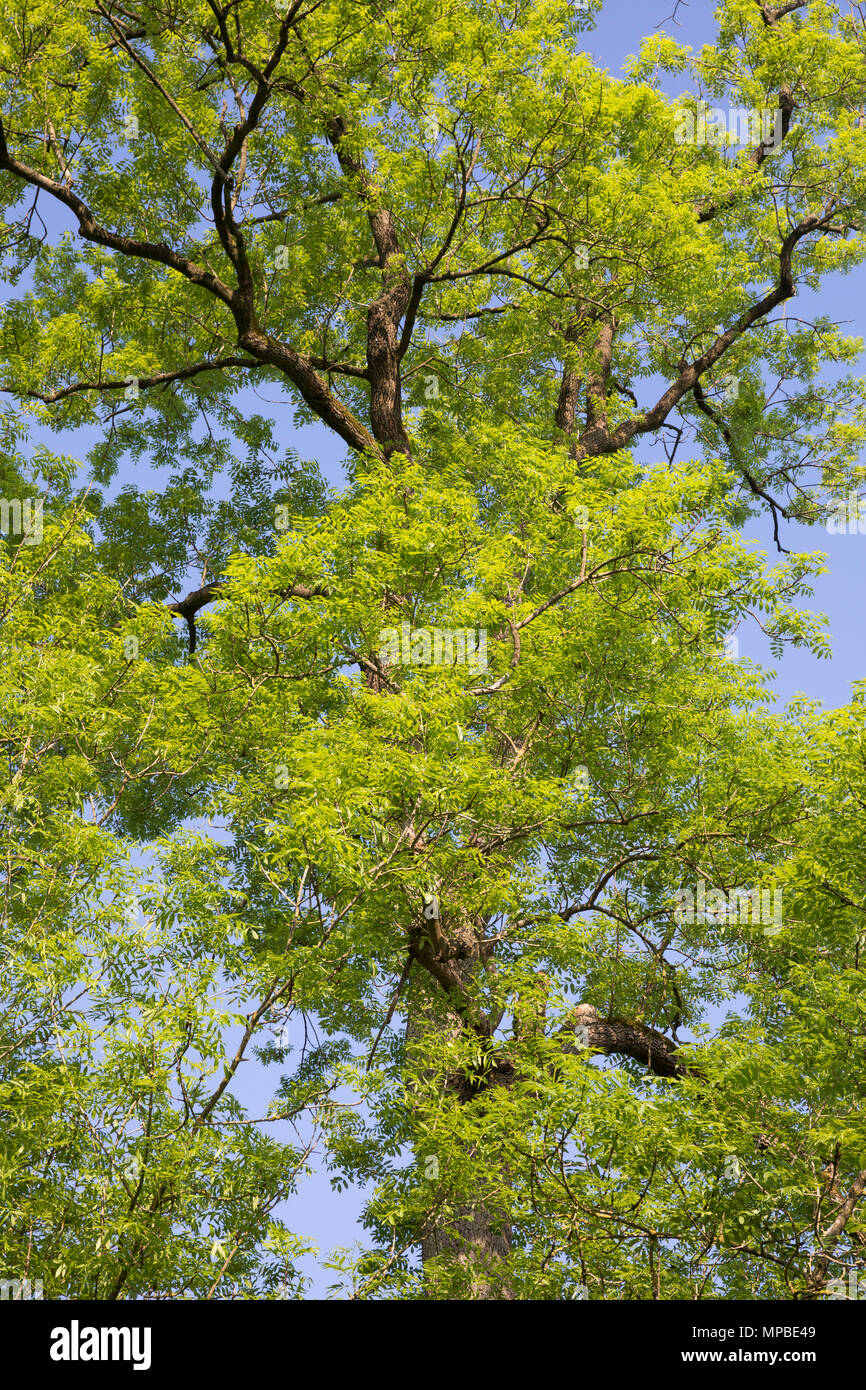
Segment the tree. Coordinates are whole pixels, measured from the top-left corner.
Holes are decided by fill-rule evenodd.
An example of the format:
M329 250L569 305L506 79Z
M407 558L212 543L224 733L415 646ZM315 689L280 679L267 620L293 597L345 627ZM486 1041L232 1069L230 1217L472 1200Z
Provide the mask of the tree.
M17 1176L4 1256L14 1274L33 1249L60 1289L102 1297L300 1289L297 1241L269 1213L307 1159L244 1123L232 1091L244 1053L289 1016L314 1018L325 1037L283 1079L270 1112L320 1127L337 1180L374 1179L369 1248L344 1266L355 1297L821 1297L832 1278L864 1269L859 1209L863 1188L859 706L826 717L805 706L771 718L760 673L722 655L724 638L752 614L774 641L822 645L820 624L796 606L821 558L791 554L771 568L738 537L744 519L766 508L781 552L785 520L820 521L858 486L863 385L824 370L860 352L832 323L773 317L800 289L863 259L862 29L829 4L721 4L717 44L694 56L663 35L646 39L626 81L611 79L584 54L573 5L533 0L503 17L489 4L321 0L124 8L100 1L59 16L36 5L0 39L0 166L6 264L28 287L4 313L4 391L50 427L101 426L88 460L95 488L108 488L125 454L176 466L165 492L72 495L68 466L39 456L48 513L41 545L9 537L4 578L12 657L7 667L10 994L35 1010L27 1030L9 1037L5 1098L18 1097L34 1165L59 1150L70 1167L35 1186ZM245 382L284 388L300 422L320 420L348 447L348 490L333 492L235 398ZM115 1155L138 1155L134 1187L106 1160L96 1176L101 1206L71 1202L93 1161L84 1132L57 1123L64 1096L98 1098ZM161 934L153 955L116 919L132 873ZM751 148L706 138L705 94L746 115ZM10 492L38 486L8 417ZM688 75L701 97L666 98L662 74ZM228 1018L241 1022L242 1048L225 1053ZM171 603L193 563L199 587ZM707 1010L728 1001L727 1022L710 1027Z

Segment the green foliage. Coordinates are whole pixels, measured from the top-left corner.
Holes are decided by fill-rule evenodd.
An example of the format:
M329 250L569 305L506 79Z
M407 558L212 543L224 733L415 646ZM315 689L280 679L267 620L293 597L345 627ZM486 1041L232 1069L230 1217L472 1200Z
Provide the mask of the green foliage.
M860 483L864 384L847 372L861 348L834 325L752 313L769 286L814 285L863 261L862 32L823 0L770 25L751 0L724 0L716 44L695 55L663 34L646 40L622 81L594 67L566 0L521 0L508 20L482 0L191 5L176 15L145 3L139 24L77 2L60 12L39 3L0 35L0 202L6 275L19 294L3 311L0 482L4 499L43 498L41 536L6 535L0 548L0 849L5 867L0 1094L0 1275L43 1279L49 1297L304 1297L309 1240L280 1216L321 1150L336 1189L370 1183L363 1248L331 1253L335 1294L363 1298L801 1299L822 1296L830 1275L866 1272L866 1229L857 1202L837 1230L846 1195L866 1183L863 696L829 715L805 702L772 716L767 672L724 654L725 639L758 620L778 655L791 643L827 655L822 621L799 606L824 557L788 554L773 564L739 533L758 506L814 523ZM795 107L781 144L757 159L729 144L678 142L677 125L704 98L762 110L791 88ZM322 419L353 449L340 493L283 441L278 422L236 395L245 384L268 406L285 391L299 424ZM614 1028L679 1045L675 1075L616 1048L575 1045L577 1002ZM387 439L377 412L376 320L405 288L391 362L402 439ZM680 907L699 888L781 893L782 921ZM28 418L49 428L100 427L83 466L26 444ZM82 232L37 235L25 202L35 182ZM507 1253L489 1266L454 1238L475 1212ZM165 600L218 581L195 613L195 652ZM245 1060L274 1068L258 1109L243 1088ZM254 109L229 183L213 163ZM659 377L677 391L653 423L636 398L657 401ZM660 84L671 73L697 90L671 102ZM128 462L150 465L146 482L115 482ZM375 245L387 212L394 245Z

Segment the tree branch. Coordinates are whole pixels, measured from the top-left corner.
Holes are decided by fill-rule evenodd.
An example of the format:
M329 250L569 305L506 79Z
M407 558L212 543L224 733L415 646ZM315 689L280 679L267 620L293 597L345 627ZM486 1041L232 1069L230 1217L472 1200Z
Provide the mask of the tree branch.
M792 12L805 7L809 0L789 0L789 3L775 7L762 5L760 0L756 0L759 6L762 18L767 27L772 27L783 17Z
M791 119L795 106L790 86L786 85L779 90L779 103L782 114L782 126L781 135L782 141L786 138L790 128ZM702 224L712 220L718 213L735 205L739 198L739 193L734 192L718 204L705 204L698 211L698 222ZM776 143L768 144L762 141L751 151L749 159L759 169L766 160L767 154L778 147Z
M232 309L235 301L236 292L210 271L172 250L164 243L154 243L124 236L109 230L98 223L88 205L69 188L19 161L9 153L3 121L0 116L0 171L5 171L25 182L46 192L69 208L78 219L80 235L85 239L127 255L155 261L174 270L192 282L205 288Z
M137 54L130 44L123 30L97 0L96 9L109 23L117 36L119 44L145 75L178 117L196 144L218 176L222 176L219 163L215 154L195 129L192 123L185 115L175 100L160 81L147 62Z
M224 358L204 361L189 367L145 377L133 378L141 390L193 377L203 372L223 370L233 367L255 369L265 365L259 361L232 356ZM123 390L129 385L129 379L124 380L83 382L49 393L43 393L32 390L17 392L16 388L0 387L0 392L14 392L51 404L77 393L93 390L101 392Z
M196 633L193 616L204 606L224 596L228 582L220 579L191 592L182 600L166 605L167 611L186 620L189 632L189 650L192 654L196 648ZM331 590L325 585L310 586L301 584L294 584L290 588L278 591L278 596L284 600L292 597L306 599L311 599L318 596L330 596Z
M731 458L748 484L753 494L762 498L770 504L772 513L775 542L780 553L791 553L780 544L778 521L779 515L788 520L788 511L759 485L739 456L729 429L722 418L706 399L700 382L696 381L693 388L693 396L699 408L718 428L726 442Z
M605 453L614 453L626 447L635 436L655 430L663 425L670 411L695 384L703 374L719 360L731 344L736 341L754 324L795 293L792 266L793 249L807 234L829 225L835 205L832 201L822 214L810 214L784 238L780 250L779 280L776 288L741 315L729 329L718 336L709 349L690 364L683 367L678 377L650 410L623 422L611 432L599 423L590 426L581 434L576 459Z
M569 1031L575 1031L581 1041L574 1043L566 1042L564 1051L576 1052L586 1047L610 1055L615 1054L626 1055L645 1065L656 1075L673 1078L688 1076L703 1078L698 1068L677 1059L677 1046L663 1034L645 1024L628 1023L618 1019L602 1020L593 1005L582 1003L573 1010L567 1026Z
M825 1285L827 1272L832 1256L832 1252L835 1247L866 1188L866 1170L860 1170L846 1198L840 1207L837 1216L823 1237L821 1253L816 1257L814 1266L809 1278L805 1300L814 1300L819 1296Z

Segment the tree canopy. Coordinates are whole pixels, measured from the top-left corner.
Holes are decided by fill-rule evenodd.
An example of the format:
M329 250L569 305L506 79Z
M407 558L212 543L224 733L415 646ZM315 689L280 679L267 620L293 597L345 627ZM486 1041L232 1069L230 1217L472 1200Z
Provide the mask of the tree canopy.
M3 975L0 1263L8 1277L41 1277L51 1298L303 1298L306 1232L287 1229L284 1206L322 1152L336 1186L371 1183L364 1247L330 1257L340 1296L375 1299L822 1299L866 1276L864 701L828 713L804 699L772 714L767 674L734 654L737 626L756 619L779 655L792 643L827 652L821 622L800 605L824 559L790 551L791 521L818 524L861 487L865 385L853 372L863 345L827 318L799 319L790 301L865 259L864 14L820 0L722 0L715 42L696 52L655 31L617 78L584 51L597 1L515 0L211 0L179 6L75 0L63 10L27 0L0 28L0 242L8 288L0 356L2 490ZM296 425L319 422L346 448L341 489L288 440L267 400L289 402ZM245 1059L269 1065L265 1109L244 1098ZM770 557L742 539L743 524L761 514L773 523ZM80 463L62 453L59 435L82 428L91 441Z

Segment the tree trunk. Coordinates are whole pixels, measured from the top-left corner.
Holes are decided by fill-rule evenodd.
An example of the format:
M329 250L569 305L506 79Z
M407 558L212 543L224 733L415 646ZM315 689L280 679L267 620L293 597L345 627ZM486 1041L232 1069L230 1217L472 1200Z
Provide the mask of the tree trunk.
M511 1225L504 1214L481 1202L467 1202L456 1207L453 1216L432 1223L422 1232L421 1247L422 1262L425 1267L440 1257L453 1258L468 1274L467 1298L473 1300L510 1300L514 1296L501 1267L511 1253L512 1235ZM439 997L432 1002L415 992L410 993L407 1005L406 1044L421 1041L431 1030L457 1038L466 1028L468 1023L452 1007L447 991L444 987ZM465 1103L491 1085L508 1083L513 1077L507 1068L500 1068L477 1079L464 1075L450 1077L446 1084ZM469 987L474 977L485 968L486 961L481 958L477 939L473 939L470 947L467 940L468 957L448 963L455 982ZM430 1287L435 1288L435 1273L431 1273ZM488 1020L483 1021L493 1033ZM462 935L469 937L469 928Z

